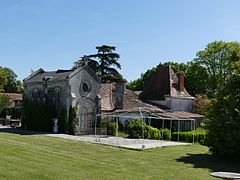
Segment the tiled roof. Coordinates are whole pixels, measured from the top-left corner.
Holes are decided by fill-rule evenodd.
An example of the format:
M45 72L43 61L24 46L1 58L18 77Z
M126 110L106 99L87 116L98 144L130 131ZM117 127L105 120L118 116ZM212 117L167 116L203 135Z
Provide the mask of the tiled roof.
M187 92L185 88L184 87L184 91L182 92L179 91L178 78L171 68L171 66L169 66L161 65L155 74L152 75L149 82L140 95L140 99L145 100L164 100L165 95L174 96L190 97L189 93Z
M161 111L163 110L158 107L144 102L139 99L137 94L134 91L126 89L127 88L124 89L123 102L123 108L115 109L113 102L112 88L112 84L102 84L101 87L101 107L102 111L106 111L123 112L139 112L139 108L143 109L144 111L159 112L163 112Z
M1 93L9 97L11 101L22 101L23 97L23 95L22 94L14 93Z
M199 118L204 118L205 116L189 112L181 111L169 112L165 111L167 112L156 114L162 117L172 118L181 119L185 119L194 118L192 119Z
M43 80L47 80L48 82L55 81L59 81L64 80L75 70L65 70L49 71L45 71L41 69L39 70L34 74L34 73L24 80L26 82L30 83L34 83L43 82Z

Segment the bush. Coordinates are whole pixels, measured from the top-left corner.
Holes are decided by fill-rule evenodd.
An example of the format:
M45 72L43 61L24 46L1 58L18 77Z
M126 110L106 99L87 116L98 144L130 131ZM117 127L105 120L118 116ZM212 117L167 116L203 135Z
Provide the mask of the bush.
M145 125L144 128L144 138L150 139L154 139L159 140L161 139L161 134L160 130L159 130L156 128L154 128L150 126Z
M116 123L113 121L109 120L105 118L103 119L101 119L100 126L101 127L106 127L107 129L107 135L111 135L115 136L116 134Z
M68 129L67 126L67 112L65 108L61 110L60 113L58 125L60 134L61 133L66 133L67 129Z
M22 127L26 129L34 130L39 131L52 132L53 124L54 109L52 106L44 104L34 104L30 101L29 100L25 100L22 105Z
M144 125L141 121L142 120L136 119L131 121L130 121L127 127L127 131L130 138L142 138L142 129Z
M162 139L169 140L171 139L171 133L169 129L165 128L166 129L160 129L161 136L162 135L163 135Z
M76 123L77 119L76 116L77 118L76 108L71 106L70 105L69 112L68 126L68 130L69 134L74 135L76 134Z
M160 139L161 137L161 135L160 130L157 129L147 125L144 123L139 119L135 119L135 120L130 121L127 127L127 131L130 138L143 138L142 135L142 131L144 128L144 138L153 139Z
M189 142L192 143L193 141L193 134L194 136L194 142L197 142L204 145L206 140L206 132L204 131L190 131L186 132L179 132L179 141ZM177 141L178 139L178 132L173 132L172 135L172 139L173 141Z

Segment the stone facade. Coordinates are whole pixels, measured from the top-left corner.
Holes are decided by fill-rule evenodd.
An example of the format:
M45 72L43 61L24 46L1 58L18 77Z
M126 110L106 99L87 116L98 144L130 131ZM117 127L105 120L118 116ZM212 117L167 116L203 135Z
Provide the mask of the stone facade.
M88 66L84 66L76 69L68 70L46 71L40 69L32 74L24 80L24 89L25 87L24 99L29 99L36 103L45 103L54 105L58 115L60 110L64 108L67 110L67 115L69 110L70 106L77 108L77 123L76 125L77 133L82 134L89 129L93 128L94 122L95 122L96 114L100 112L100 98L99 94L100 88L100 80L95 74Z

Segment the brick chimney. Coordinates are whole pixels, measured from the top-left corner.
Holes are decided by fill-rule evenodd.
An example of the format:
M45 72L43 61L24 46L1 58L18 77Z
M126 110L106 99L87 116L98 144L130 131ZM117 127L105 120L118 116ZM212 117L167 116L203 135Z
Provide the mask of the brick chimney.
M124 90L125 84L123 83L115 83L113 84L112 85L113 97L113 101L115 109L122 109L123 107L123 102Z
M179 91L182 92L184 91L184 73L180 72L178 75L178 79Z

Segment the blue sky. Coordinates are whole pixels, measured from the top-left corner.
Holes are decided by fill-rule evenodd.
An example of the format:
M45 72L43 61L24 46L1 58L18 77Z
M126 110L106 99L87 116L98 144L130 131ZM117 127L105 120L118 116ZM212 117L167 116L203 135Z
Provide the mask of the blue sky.
M95 47L104 44L116 46L117 50L121 57L122 70L120 71L127 80L132 80L137 78L149 68L166 61L187 62L195 57L196 52L205 48L206 44L214 40L235 41L240 41L240 1L234 0L165 0L0 0L0 66L9 67L15 71L19 79L23 79L30 74L31 70L36 70L41 67L47 70L66 69L71 68L74 61L85 55L96 53Z

